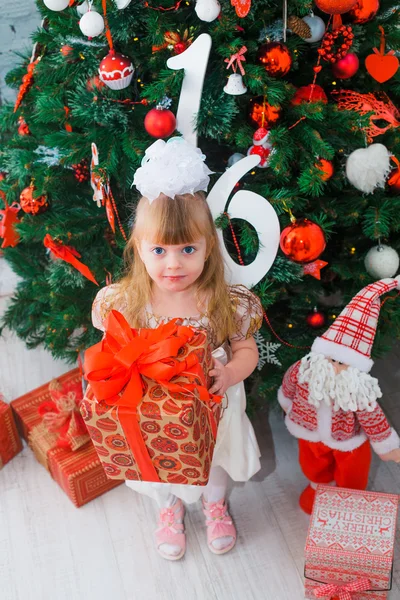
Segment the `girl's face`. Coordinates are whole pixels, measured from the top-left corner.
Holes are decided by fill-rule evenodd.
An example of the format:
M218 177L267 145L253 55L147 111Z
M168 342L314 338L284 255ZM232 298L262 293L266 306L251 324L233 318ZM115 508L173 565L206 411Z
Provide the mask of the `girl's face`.
M197 241L190 244L174 245L160 245L146 239L140 240L137 245L140 256L150 277L159 288L165 291L182 291L194 284L201 274L203 270L206 257L206 239L203 237Z

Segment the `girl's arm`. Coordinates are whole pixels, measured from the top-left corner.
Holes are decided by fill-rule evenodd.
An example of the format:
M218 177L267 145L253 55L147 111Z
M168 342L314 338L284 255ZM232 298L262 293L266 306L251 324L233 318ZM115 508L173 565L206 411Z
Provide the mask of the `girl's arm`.
M259 356L257 345L253 337L247 339L238 341L231 341L232 357L231 361L225 366L218 360L214 358L214 367L208 374L215 379L209 392L219 395L224 395L228 388L246 379L254 370L258 364Z

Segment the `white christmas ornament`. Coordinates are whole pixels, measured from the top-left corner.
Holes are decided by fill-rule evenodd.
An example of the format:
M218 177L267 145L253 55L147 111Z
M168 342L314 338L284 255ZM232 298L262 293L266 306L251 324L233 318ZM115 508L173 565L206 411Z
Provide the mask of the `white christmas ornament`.
M207 191L210 180L209 176L212 172L204 162L206 157L200 150L180 137L174 137L166 142L160 139L147 148L141 167L136 170L133 183L142 195L152 202L162 193L172 198L177 195L188 193L192 194L198 191Z
M69 5L69 0L43 0L46 7L51 10L56 11L61 11L68 7Z
M96 12L96 9L94 7L90 7L89 2L86 0L84 0L84 2L77 6L76 9L78 15L82 16L89 11L89 9L95 12Z
M235 164L237 162L246 156L240 153L235 153L229 157L227 164L227 168L229 168Z
M394 277L398 271L400 263L400 259L398 253L394 249L389 246L381 244L370 249L365 257L364 262L366 270L371 276L377 279L381 279Z
M230 95L239 95L243 94L247 92L247 88L243 82L242 75L238 73L233 74L229 75L227 83L224 88L224 92Z
M79 26L83 34L90 38L95 37L101 34L104 30L104 20L102 16L97 12L90 10L83 15L80 20Z
M114 0L115 5L116 3L117 8L121 10L125 8L130 4L131 0Z
M275 354L282 344L276 343L272 343L265 340L265 339L258 330L254 336L259 352L259 361L257 367L258 371L262 369L266 363L273 364L278 366L282 366L281 362L278 359Z
M221 6L217 0L197 0L196 4L195 11L199 19L206 22L211 22L217 18L221 10Z
M391 169L390 164L390 154L387 148L383 144L375 143L364 149L358 149L352 152L347 159L346 166L346 176L352 185L361 191L368 194L372 193L378 187L383 188L387 177Z
M321 18L312 14L309 16L303 17L303 21L310 27L311 33L311 38L305 38L304 41L308 43L313 43L317 42L323 38L325 31L325 24L322 18Z

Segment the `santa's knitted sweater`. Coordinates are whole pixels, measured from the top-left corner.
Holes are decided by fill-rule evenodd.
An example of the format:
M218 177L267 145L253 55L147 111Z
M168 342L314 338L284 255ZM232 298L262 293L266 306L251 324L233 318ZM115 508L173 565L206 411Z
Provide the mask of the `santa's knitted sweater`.
M333 411L332 407L322 404L318 409L308 402L308 383L299 383L298 378L300 360L289 368L285 375L278 393L278 401L286 413L285 423L290 433L295 437L313 442L321 442L330 448L345 451L352 451L369 439L373 448L377 454L384 454L400 446L399 436L389 424L381 408L377 402L373 411L345 411L341 409Z

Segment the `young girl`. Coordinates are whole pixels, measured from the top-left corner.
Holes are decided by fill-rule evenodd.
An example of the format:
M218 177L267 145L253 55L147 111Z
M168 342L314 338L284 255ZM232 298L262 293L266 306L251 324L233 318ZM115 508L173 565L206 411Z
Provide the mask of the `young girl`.
M176 185L177 194L171 194L172 161L178 170L181 166L182 145L175 156L172 148L168 152L168 171L164 184L158 163L157 175L158 185L168 190L168 195L149 189L155 183L150 176L148 186L142 185L139 191L147 193L138 203L133 231L126 248L127 274L119 283L103 288L97 295L93 305L93 325L104 331L103 323L111 309L119 310L133 327L155 327L179 316L185 325L206 330L213 350L214 366L209 374L214 378L211 392L227 396L227 407L220 422L209 480L206 487L173 484L126 481L129 487L156 500L160 509L159 522L155 534L157 551L167 560L178 560L185 554L184 502L191 503L202 497L203 509L206 519L208 548L215 554L223 554L232 549L236 540L236 530L227 509L226 494L229 475L234 481L247 481L260 469L259 450L252 426L245 413L246 402L243 380L252 373L258 362L258 351L253 335L262 324L262 310L258 298L241 285L227 286L224 276L224 266L216 230L205 196L202 192L185 193L185 189L195 189L193 181L188 183L188 169L181 171L186 184ZM188 148L186 154L194 151Z

